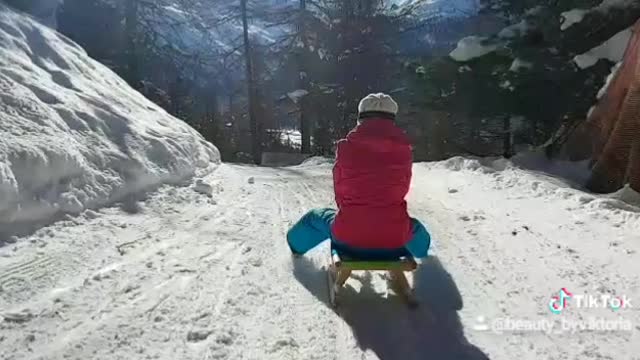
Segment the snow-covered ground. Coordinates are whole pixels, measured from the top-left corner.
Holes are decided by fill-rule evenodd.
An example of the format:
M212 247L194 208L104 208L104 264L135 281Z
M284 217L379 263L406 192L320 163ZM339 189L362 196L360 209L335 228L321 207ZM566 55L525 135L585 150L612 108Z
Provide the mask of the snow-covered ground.
M61 213L79 213L88 208L96 208L163 183L177 183L196 175L203 175L213 170L219 162L219 151L185 123L173 117L132 89L114 73L89 57L83 49L47 27L0 4L0 242L24 225L49 219Z
M419 298L433 309L435 316L430 317L426 306L410 311L388 289L381 273L361 273L347 283L342 306L337 314L327 304L326 278L321 268L328 262L326 245L299 259L291 260L284 238L287 228L311 207L333 206L331 162L315 158L298 167L277 169L223 165L203 180L209 186L204 195L197 188L165 186L137 205L140 211L132 215L114 207L70 217L0 249L0 359L9 359L400 359L637 359L640 352L640 260L640 209L610 197L590 195L570 188L555 178L514 168L504 161L482 164L476 160L456 158L444 162L416 164L409 200L411 214L424 221L433 234L432 258L424 262L412 278ZM578 294L615 294L628 297L631 307L617 310L577 308L574 299L562 315L551 314L548 302L562 288ZM568 330L568 325L605 326L604 320L612 322L609 331ZM555 324L554 332L544 332L539 323ZM520 332L503 328L519 325Z

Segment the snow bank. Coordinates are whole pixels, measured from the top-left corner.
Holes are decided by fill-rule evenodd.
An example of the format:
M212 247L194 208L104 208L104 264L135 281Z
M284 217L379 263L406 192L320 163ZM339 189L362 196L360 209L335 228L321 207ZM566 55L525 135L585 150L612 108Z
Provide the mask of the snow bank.
M561 30L563 31L576 24L582 21L584 17L590 10L578 9L573 9L566 12L560 13L563 20L561 24Z
M520 153L509 159L501 157L489 157L485 158L475 157L462 157L458 156L438 163L438 166L453 171L477 171L487 174L513 169L518 169L530 171L543 176L548 180L553 178L555 183L562 183L569 186L579 188L583 188L590 176L589 161L580 161L576 162L557 160L550 160L540 151L528 151Z
M613 62L620 62L622 59L632 35L632 28L629 28L618 33L598 47L594 48L586 53L577 56L573 59L581 69L586 69L596 64L599 59L607 59Z
M13 232L14 226L46 220L59 213L78 213L87 208L96 208L162 183L176 183L192 176L211 172L220 161L219 152L187 124L173 117L132 89L112 71L93 60L76 44L32 19L0 5L0 233Z
M482 44L488 39L486 37L474 36L470 36L462 39L457 43L457 48L450 53L450 57L454 59L455 61L464 62L489 54L497 49L497 45L486 45Z
M495 183L494 188L519 193L524 189L533 196L538 197L569 199L573 197L578 203L595 210L607 210L632 212L636 218L640 215L640 194L627 186L615 193L602 195L588 193L584 191L584 185L590 176L589 161L572 162L547 159L540 151L520 153L511 159L499 158L455 157L444 161L416 164L420 167L457 172L470 172L484 176L491 176Z

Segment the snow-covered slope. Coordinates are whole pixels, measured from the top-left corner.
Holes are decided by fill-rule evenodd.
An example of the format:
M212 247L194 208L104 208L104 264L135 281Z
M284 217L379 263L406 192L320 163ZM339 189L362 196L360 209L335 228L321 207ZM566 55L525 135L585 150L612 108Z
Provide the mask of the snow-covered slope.
M554 178L508 166L503 162L454 158L443 162L416 164L408 202L411 215L425 222L433 235L432 255L411 278L423 307L409 311L387 287L384 273L357 272L347 283L339 312L329 308L326 280L322 267L330 261L326 245L292 261L284 238L288 227L310 208L334 206L330 163L317 157L298 167L277 169L224 165L203 180L210 185L203 196L199 188L164 186L139 205L144 210L134 216L111 207L61 221L0 250L0 357L4 360L41 359L254 359L481 360L602 359L635 360L640 352L640 306L640 209L612 197L591 195L571 188ZM580 294L627 296L632 306L613 311L605 308L577 308L575 298L561 316L551 313L549 303L561 288ZM615 197L629 197L629 190Z
M0 4L0 235L13 232L15 225L43 220L61 212L78 213L87 208L96 208L161 183L176 183L193 175L210 171L219 163L219 151L185 123L173 117L132 89L109 69L88 57L82 49L54 31Z
M16 8L26 12L32 15L48 26L55 28L57 27L57 12L59 7L63 2L63 0L4 0L4 2L16 7Z

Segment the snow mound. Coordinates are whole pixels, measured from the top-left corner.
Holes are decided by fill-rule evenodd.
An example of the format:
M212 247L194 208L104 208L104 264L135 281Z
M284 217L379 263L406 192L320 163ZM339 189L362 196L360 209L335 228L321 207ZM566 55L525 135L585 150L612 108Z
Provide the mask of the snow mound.
M533 171L569 181L573 186L581 188L587 183L591 173L589 165L589 160L579 161L568 161L564 160L548 159L542 151L530 151L520 153L508 160L512 165L524 169Z
M307 159L302 162L299 166L302 167L307 167L324 166L329 165L333 166L335 160L332 158L318 156L314 156Z
M456 61L465 62L489 54L497 49L497 45L486 45L482 44L488 39L485 37L474 36L470 36L462 39L458 42L457 47L450 53L450 57Z
M78 213L88 208L96 208L164 183L177 183L194 175L206 174L214 169L220 161L219 151L185 123L173 117L131 88L112 71L92 59L76 44L34 20L0 4L0 233L11 233L15 226L45 221L60 213Z
M495 172L495 169L485 162L487 160L478 158L468 158L457 156L443 161L439 163L439 167L453 171L479 171L483 173L491 173Z
M630 185L627 185L615 193L609 195L610 198L619 200L631 205L639 207L640 212L640 193L631 188Z
M618 33L608 40L599 46L583 54L575 56L574 61L581 69L586 69L596 64L599 59L607 59L616 63L622 60L627 47L632 36L632 28L629 28Z
M518 154L510 159L499 157L455 157L442 161L416 164L420 167L430 171L474 173L467 176L489 177L493 184L491 188L512 193L516 198L529 197L570 200L591 210L603 210L617 212L623 211L631 214L635 218L640 216L640 193L627 186L615 193L603 195L587 193L584 187L591 173L588 160L575 162L569 161L547 159L541 151L531 151Z

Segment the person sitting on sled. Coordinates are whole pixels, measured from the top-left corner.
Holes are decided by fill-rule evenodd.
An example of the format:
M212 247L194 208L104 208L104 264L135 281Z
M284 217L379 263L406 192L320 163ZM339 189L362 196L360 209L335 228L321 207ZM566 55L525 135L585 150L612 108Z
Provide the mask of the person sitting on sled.
M412 150L409 138L394 122L399 106L389 95L379 93L366 96L359 104L358 124L346 137L338 142L333 174L335 198L338 209L315 209L303 216L287 233L287 241L293 255L301 255L330 238L333 248L351 257L366 260L397 258L410 255L416 258L423 258L427 256L431 240L429 233L421 222L409 216L405 199L409 190L412 174Z

